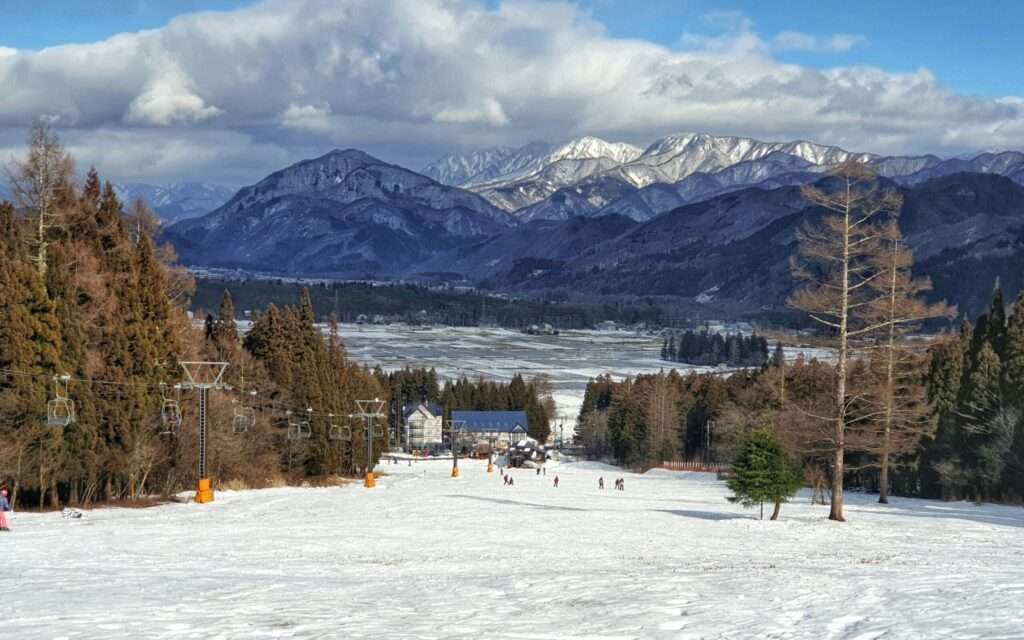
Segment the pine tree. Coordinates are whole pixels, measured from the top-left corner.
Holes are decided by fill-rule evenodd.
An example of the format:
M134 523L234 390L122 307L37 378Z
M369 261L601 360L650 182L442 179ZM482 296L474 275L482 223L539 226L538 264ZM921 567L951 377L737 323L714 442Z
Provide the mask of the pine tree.
M1020 393L1024 388L1024 291L1022 291L1017 298L1007 325L1005 348L1005 357L1003 371L1005 388L1011 395Z
M1013 433L1017 420L1017 415L1009 411L1002 394L1002 378L1001 363L993 347L986 341L978 354L973 368L968 375L962 399L962 414L965 419L963 427L966 434L964 445L965 469L976 499L982 500L997 496L998 484L1002 477L1013 440Z
M803 474L801 468L791 460L773 434L765 430L755 430L741 437L737 453L732 465L733 474L727 484L733 495L729 501L738 502L748 507L760 504L762 520L764 501L775 505L771 520L778 520L781 505L796 493L803 484Z
M986 339L1001 360L1006 356L1006 314L1003 294L999 278L997 278L993 286L992 299L989 312Z

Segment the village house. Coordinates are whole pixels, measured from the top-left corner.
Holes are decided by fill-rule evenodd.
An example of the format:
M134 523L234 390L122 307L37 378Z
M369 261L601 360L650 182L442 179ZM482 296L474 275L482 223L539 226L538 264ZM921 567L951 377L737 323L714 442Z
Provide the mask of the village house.
M419 403L405 408L404 417L404 443L406 450L429 450L441 448L443 444L443 408L433 403Z

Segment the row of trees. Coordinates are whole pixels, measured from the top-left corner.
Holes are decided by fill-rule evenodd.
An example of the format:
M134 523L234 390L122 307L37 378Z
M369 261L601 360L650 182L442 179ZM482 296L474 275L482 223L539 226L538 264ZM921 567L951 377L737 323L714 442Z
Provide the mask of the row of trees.
M592 383L594 402L585 402L581 419L585 432L607 434L607 444L617 459L641 465L671 453L692 456L695 431L702 431L704 456L721 438L725 449L733 447L739 434L769 428L791 453L800 457L816 477L828 476L831 484L830 519L843 521L843 490L848 476L860 476L865 469L874 469L881 502L886 502L890 488L906 480L892 474L917 462L917 449L935 430L935 419L926 395L927 356L910 335L926 320L952 315L945 305L927 305L918 298L931 284L912 277L912 257L900 234L897 217L903 202L897 192L880 187L875 176L861 163L851 162L840 167L824 185L806 187L802 194L812 205L807 222L798 233L799 251L792 261L792 273L803 285L788 301L822 326L821 338L831 345L835 361L787 364L780 355L772 358L774 366L760 372L737 374L726 383L669 374L616 383L602 379ZM976 386L967 391L969 405L980 403ZM912 491L921 492L921 476L915 472ZM994 417L995 399L985 415ZM670 410L663 408L667 396Z
M768 341L762 336L755 335L729 334L710 333L706 331L696 332L688 330L680 335L671 334L664 340L660 357L665 360L690 364L715 366L722 364L737 367L760 367L767 363L770 357Z
M1024 294L1018 297L1008 318L1000 287L996 282L989 312L978 317L974 323L964 322L958 335L949 337L934 345L928 379L928 393L937 422L937 431L922 452L930 471L928 487L929 495L951 499L1024 501L1024 395L1020 394L1024 386Z
M14 501L43 506L167 494L193 485L198 471L195 398L173 387L182 377L182 361L218 360L229 363L225 379L234 390L211 393L210 469L214 478L256 485L287 481L288 477L353 472L365 464L365 443L358 428L351 443L333 440L328 436L335 417L352 413L355 399L387 396L375 375L349 362L333 327L325 337L316 324L307 292L295 307L271 308L258 315L244 340L238 335L231 296L224 295L218 315L208 317L203 328L194 327L186 311L194 284L189 275L175 264L173 249L152 243L159 224L140 202L125 211L112 188L91 169L82 184L75 184L72 159L49 128L38 126L33 129L28 156L10 168L16 203L0 203L0 385L0 483L11 487ZM63 429L47 426L48 403L58 395L53 376L69 375L66 391L75 415ZM311 420L311 438L297 440L286 438L288 409ZM256 419L244 433L233 433L234 417L252 410ZM167 404L179 406L182 420L167 420ZM69 401L55 407L67 416ZM375 453L387 445L381 438Z

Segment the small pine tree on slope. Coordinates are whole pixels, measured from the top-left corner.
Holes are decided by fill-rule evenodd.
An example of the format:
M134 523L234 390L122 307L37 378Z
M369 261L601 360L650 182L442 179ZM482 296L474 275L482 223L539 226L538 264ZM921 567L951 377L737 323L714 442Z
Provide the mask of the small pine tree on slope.
M728 480L728 487L735 495L728 500L740 503L747 507L761 505L761 516L763 520L763 505L766 501L774 504L774 510L770 520L778 520L781 505L796 493L803 484L803 475L799 466L792 461L773 434L764 430L756 430L742 436L733 466L734 476Z

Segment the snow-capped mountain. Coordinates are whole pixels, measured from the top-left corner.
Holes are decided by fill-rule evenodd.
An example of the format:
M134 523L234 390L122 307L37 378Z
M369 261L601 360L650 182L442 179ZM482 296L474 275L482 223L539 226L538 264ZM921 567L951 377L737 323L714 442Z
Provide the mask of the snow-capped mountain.
M475 192L481 194L497 206L507 211L515 211L544 200L560 188L578 183L592 176L603 174L639 156L642 152L639 148L623 143L609 142L593 137L583 137L550 149L545 153L532 158L515 171L492 178L484 179L481 175L469 181L465 186ZM523 154L522 159L526 159L527 154Z
M127 208L136 199L142 200L158 217L169 223L189 218L199 217L219 207L229 200L235 191L225 186L206 183L185 182L167 185L136 183L119 184L114 186L117 195Z
M694 133L665 137L653 143L636 159L619 168L618 173L622 178L637 187L642 187L655 183L674 183L694 173L713 173L740 163L758 160L775 153L780 153L803 160L810 164L825 167L838 164L852 158L867 160L875 157L869 154L855 154L836 147L802 141L788 142L763 142L749 138Z
M712 174L742 163L750 163L778 154L797 159L822 170L852 158L871 160L876 156L849 152L840 148L803 141L789 142L763 142L748 138L691 133L662 138L642 150L629 144L608 142L594 137L579 138L526 159L521 152L515 170L504 171L509 156L503 156L483 168L481 157L472 155L447 157L428 167L428 172L454 180L468 174L462 166L481 170L461 184L485 197L497 206L507 211L519 212L528 219L585 215L627 195L630 188L638 189L657 184L674 184L696 173ZM544 200L560 192L559 202L545 205ZM766 174L750 181L757 182L774 176ZM492 158L496 151L491 150L481 155ZM562 191L573 187L580 187L575 193ZM608 193L601 193L600 184L608 188Z
M236 266L306 273L386 274L420 262L434 253L497 233L517 223L515 219L472 192L441 184L425 176L379 160L363 152L349 148L295 164L241 190L224 205L206 216L174 224L167 232L186 263L213 266Z
M497 171L509 171L516 170L508 166L508 160L519 151L511 147L492 147L464 154L453 154L447 155L424 167L421 173L443 184L457 186L465 184L479 175Z

